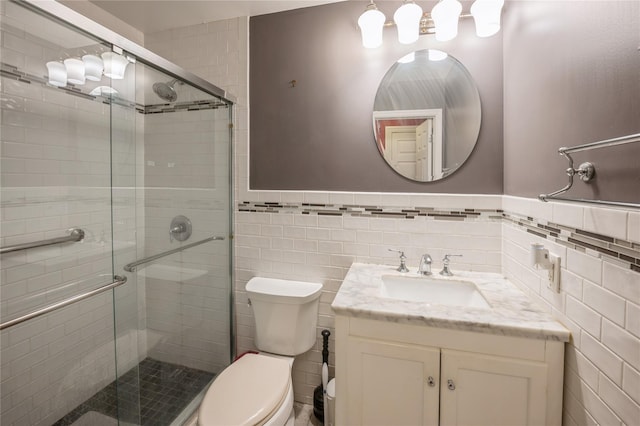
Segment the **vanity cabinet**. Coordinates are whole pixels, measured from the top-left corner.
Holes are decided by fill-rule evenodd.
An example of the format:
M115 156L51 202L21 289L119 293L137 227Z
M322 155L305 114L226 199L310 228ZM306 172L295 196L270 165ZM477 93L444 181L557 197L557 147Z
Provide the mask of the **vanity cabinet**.
M355 386L349 386L347 422L339 422L335 424L364 425L438 425L439 402L438 389L440 366L440 351L436 348L431 348L351 337L347 344L347 358L346 381Z
M336 425L510 425L561 425L564 344L558 341L499 335L356 318L338 315L336 321Z

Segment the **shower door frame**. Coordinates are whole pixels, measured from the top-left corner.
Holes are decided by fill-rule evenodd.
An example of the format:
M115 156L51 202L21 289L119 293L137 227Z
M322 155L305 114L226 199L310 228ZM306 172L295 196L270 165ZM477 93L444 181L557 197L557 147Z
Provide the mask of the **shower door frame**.
M234 131L233 120L235 116L234 108L237 98L224 90L173 63L130 40L56 1L28 0L10 0L10 1L48 16L52 19L60 21L73 28L94 38L111 45L114 52L125 55L130 54L129 59L133 62L138 61L150 67L155 68L196 88L219 99L228 106L229 112L228 149L229 147L228 170L229 210L228 214L229 226L228 242L229 246L229 338L229 359L230 363L236 356L236 327L234 319L235 306L234 301L234 284L235 280L233 252L233 234L234 170L233 166L234 150Z
M71 26L113 45L116 49L120 49L133 55L139 60L148 65L158 68L174 77L187 82L191 85L228 103L230 107L237 102L236 97L222 89L196 75L189 72L175 64L115 32L88 18L56 1L28 0L10 0L47 13Z

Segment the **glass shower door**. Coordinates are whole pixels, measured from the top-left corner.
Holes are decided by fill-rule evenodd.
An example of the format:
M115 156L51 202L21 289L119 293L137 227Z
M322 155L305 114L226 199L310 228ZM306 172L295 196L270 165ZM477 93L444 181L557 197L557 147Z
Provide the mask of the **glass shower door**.
M117 393L105 398L104 411L88 404L89 399L114 383L118 372L137 362L137 307L135 286L130 282L112 290L110 286L123 283L115 276L124 274L117 264L135 257L135 237L127 236L127 229L135 226L135 165L128 162L129 155L135 152L135 106L126 100L133 98L135 71L133 64L128 64L127 74L120 80L105 78L90 80L90 74L74 75L74 68L87 54L99 59L112 47L14 2L1 1L0 5L1 55L1 140L0 197L1 219L0 292L1 400L0 422L3 426L67 424L82 420L86 424L115 424L124 403ZM127 398L128 411L139 412L138 400ZM44 309L47 313L22 321L21 317Z
M230 140L230 105L207 93L148 64L137 63L138 145L138 167L139 171L137 196L138 222L137 233L138 261L125 267L140 289L141 360L138 368L142 425L159 425L180 424L196 409L209 382L230 362L232 355L231 318L231 265L229 236L231 227Z

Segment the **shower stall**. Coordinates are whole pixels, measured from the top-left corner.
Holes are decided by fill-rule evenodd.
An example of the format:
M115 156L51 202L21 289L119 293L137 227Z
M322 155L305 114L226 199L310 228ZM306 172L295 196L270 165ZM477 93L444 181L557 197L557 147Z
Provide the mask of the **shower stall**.
M181 425L195 410L207 386L234 356L231 237L231 140L233 99L226 92L57 3L31 1L0 1L1 61L0 204L1 211L0 256L0 423L4 425Z

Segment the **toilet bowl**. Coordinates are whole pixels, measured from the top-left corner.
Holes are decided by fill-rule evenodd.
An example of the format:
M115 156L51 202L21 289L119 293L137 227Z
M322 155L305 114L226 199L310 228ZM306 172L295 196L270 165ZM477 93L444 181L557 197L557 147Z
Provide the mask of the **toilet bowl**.
M256 277L247 282L246 290L253 308L256 327L255 345L262 352L245 354L221 372L208 389L198 410L198 426L226 426L237 425L294 426L293 393L291 370L295 356L308 351L316 341L316 331L319 300L322 284Z

